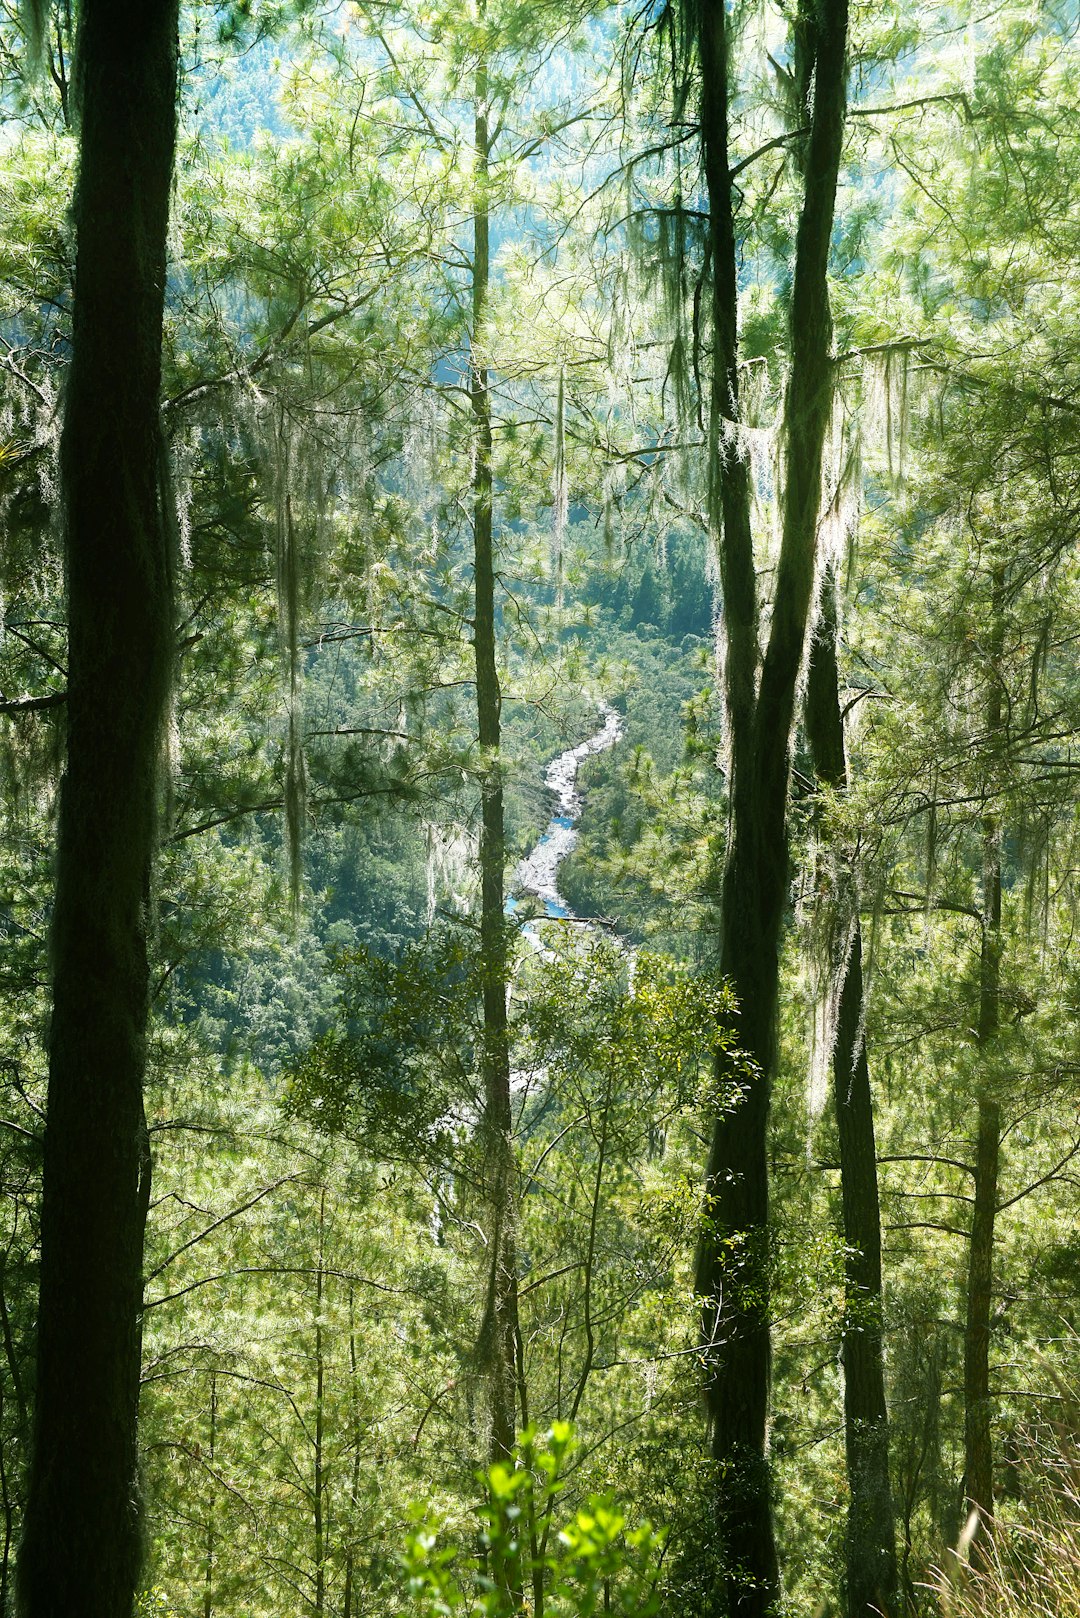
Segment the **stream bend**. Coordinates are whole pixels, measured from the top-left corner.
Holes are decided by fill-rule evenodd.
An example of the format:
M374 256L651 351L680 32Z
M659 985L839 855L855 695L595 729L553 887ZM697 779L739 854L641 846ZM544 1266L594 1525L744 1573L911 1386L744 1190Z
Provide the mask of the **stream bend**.
M545 917L557 919L578 919L557 888L558 867L577 843L577 825L583 806L583 799L577 785L578 770L585 759L613 747L624 734L625 723L621 715L606 701L599 704L603 724L595 734L559 755L548 764L544 777L545 785L555 798L555 811L545 831L531 852L521 860L515 873L515 887L524 893L533 895L543 903ZM539 946L541 941L530 923L522 930L533 944ZM507 915L512 915L519 905L518 897L510 896L506 904Z

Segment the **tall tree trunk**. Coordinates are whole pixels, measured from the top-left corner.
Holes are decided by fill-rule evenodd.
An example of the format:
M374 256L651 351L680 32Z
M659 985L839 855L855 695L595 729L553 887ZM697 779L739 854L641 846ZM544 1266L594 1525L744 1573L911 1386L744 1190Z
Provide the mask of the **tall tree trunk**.
M964 1351L965 1493L968 1509L979 1513L980 1531L971 1547L975 1560L983 1558L993 1522L994 1502L989 1363L993 1252L997 1204L1001 1127L1000 1108L991 1083L984 1082L978 1100L974 1201L970 1238ZM980 949L980 999L976 1042L985 1054L992 1047L1000 1023L1000 976L1002 904L1001 829L994 815L986 815L983 821L982 923ZM994 566L991 583L991 607L986 720L988 744L993 747L1003 739L1002 660L1004 641L1005 572L1000 562Z
M831 910L830 958L842 974L832 1055L834 1100L839 1142L845 1258L845 1307L842 1335L846 1464L850 1489L845 1550L847 1618L864 1618L897 1611L897 1567L883 1355L881 1233L873 1107L864 1030L863 960L857 872L850 852L836 849L834 891L826 898ZM813 642L806 702L807 732L819 780L840 794L847 790L848 778L837 659L838 611L835 573L831 567L824 581L821 616Z
M997 1203L1001 1128L1000 1106L990 1089L985 1087L978 1100L974 1201L970 1238L964 1352L965 1492L968 1509L979 1512L981 1537L973 1541L972 1555L981 1558L992 1526L994 1508L993 1461L989 1383L990 1320L992 1305L992 1271ZM986 818L983 829L984 851L983 898L978 1043L986 1051L997 1033L1000 1011L1000 936L1002 891L999 829L991 816ZM991 698L1000 726L1000 695Z
M352 1618L354 1578L356 1520L359 1500L360 1463L362 1438L357 1380L357 1360L354 1309L354 1288L349 1286L349 1346L351 1438L353 1450L350 1484L350 1513L345 1565L344 1587L342 1605L342 1618Z
M202 1618L213 1618L213 1589L215 1566L216 1538L216 1516L217 1493L212 1477L211 1495L204 1546L204 1565ZM211 1372L211 1394L208 1445L208 1456L213 1470L216 1453L217 1399L216 1372Z
M505 913L504 807L501 768L501 694L497 667L493 509L491 402L486 354L486 323L490 284L488 72L486 54L481 48L475 83L471 397L475 451L473 492L474 582L474 641L478 734L481 756L481 827L480 831L481 933L484 1032L482 1062L484 1112L482 1121L486 1190L489 1207L489 1278L480 1345L481 1358L490 1380L491 1459L506 1460L512 1455L516 1433L516 1373L517 1301L516 1215L507 1015L508 959Z
M137 1450L143 1240L151 1164L142 1098L148 998L147 926L161 739L171 673L173 613L159 418L160 361L167 222L174 149L177 83L177 0L82 0L78 54L82 157L74 206L77 242L72 354L61 443L69 633L67 764L61 795L52 940L53 1002L42 1211L35 1423L28 1501L19 1567L19 1610L30 1618L130 1618L140 1556Z
M704 1296L703 1339L707 1358L706 1391L713 1455L718 1464L718 1518L726 1562L726 1610L753 1618L772 1609L780 1590L766 1447L769 1365L767 1132L770 1088L775 1070L781 929L788 893L787 804L796 698L813 595L823 442L831 408L831 329L827 269L845 111L847 0L823 0L800 20L814 42L815 88L794 273L791 330L791 369L784 414L787 471L781 544L768 645L759 661L748 464L733 427L738 417L737 262L727 125L728 49L725 0L699 0L697 23L701 71L701 126L712 235L714 352L709 434L711 507L720 538L725 638L723 679L730 750L728 846L721 901L721 965L737 995L739 1043L753 1064L739 1105L716 1118L706 1177L709 1221L699 1249L697 1283Z
M326 1492L325 1451L325 1366L323 1319L325 1280L325 1214L326 1192L323 1186L320 1191L318 1257L316 1273L315 1332L316 1402L313 1456L313 1553L315 1577L315 1597L313 1610L316 1618L324 1618L325 1602L326 1527L325 1516Z
M767 1100L777 988L775 941L771 964L752 863L754 708L758 664L757 599L751 520L749 467L739 445L722 427L739 417L736 244L728 148L728 45L725 0L702 0L699 21L702 144L711 222L714 350L709 424L710 498L714 525L718 527L725 637L723 677L729 759L729 845L723 891L720 954L738 995L740 1044L757 1061L760 1072L746 1087L741 1106L716 1118L706 1177L709 1221L718 1241L705 1234L699 1247L697 1285L704 1298L703 1339L706 1350L706 1399L712 1454L718 1465L718 1514L726 1606L753 1615L767 1611L780 1588L766 1456L766 1427L770 1368L766 1260L768 1193L766 1146ZM731 1237L746 1245L728 1246Z
M984 1097L979 1101L974 1205L970 1240L964 1358L965 1445L965 1491L968 1510L978 1510L981 1537L972 1543L972 1557L982 1560L992 1524L994 1508L993 1459L989 1381L990 1318L992 1303L992 1271L1000 1141L1000 1108L997 1102Z

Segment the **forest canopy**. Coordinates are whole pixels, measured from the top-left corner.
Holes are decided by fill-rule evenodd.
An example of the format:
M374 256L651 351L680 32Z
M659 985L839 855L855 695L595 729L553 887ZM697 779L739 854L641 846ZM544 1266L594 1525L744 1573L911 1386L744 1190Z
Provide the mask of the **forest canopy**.
M652 1614L670 1618L1067 1614L1079 1604L1080 680L1080 12L1072 0L933 5L899 0L0 0L0 1618L173 1618Z

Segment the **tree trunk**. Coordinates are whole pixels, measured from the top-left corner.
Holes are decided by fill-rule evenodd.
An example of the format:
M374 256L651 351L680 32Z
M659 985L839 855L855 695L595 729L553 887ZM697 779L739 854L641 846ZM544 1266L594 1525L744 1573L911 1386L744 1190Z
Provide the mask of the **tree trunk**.
M832 1056L834 1099L839 1141L845 1257L845 1307L842 1331L845 1439L849 1502L845 1550L847 1618L897 1612L897 1570L894 1515L889 1470L889 1434L884 1381L880 1213L873 1108L864 1031L864 992L858 878L850 851L836 849L835 889L824 901L831 907L831 959L842 976ZM821 619L813 642L806 702L807 731L818 779L839 794L847 790L847 765L837 660L838 612L835 577L831 568L824 582Z
M148 998L147 927L160 750L172 661L172 602L159 415L160 363L166 232L174 150L177 68L177 0L83 0L80 27L81 162L74 208L77 244L72 351L61 445L69 626L68 747L60 805L52 942L53 1003L42 1209L36 1405L28 1504L19 1567L19 1610L29 1618L130 1618L140 1556L137 1445L143 1238L151 1177L142 1095Z
M707 1357L706 1396L719 1483L718 1518L724 1548L727 1610L751 1618L770 1612L780 1592L766 1448L769 1364L767 1132L770 1088L775 1069L781 931L788 893L787 806L795 706L814 586L822 449L831 406L831 331L827 271L845 109L846 0L825 0L801 21L812 33L816 60L814 106L806 151L804 196L797 238L791 325L791 369L784 414L787 467L782 539L769 638L758 682L757 600L750 513L749 467L730 424L738 422L737 259L727 128L728 56L725 0L699 0L698 33L701 67L701 125L712 234L714 359L710 416L710 491L713 522L722 529L720 551L725 637L723 680L730 753L728 846L721 902L721 966L737 994L739 1044L753 1064L739 1106L717 1115L706 1176L709 1221L699 1249L697 1284L704 1296L703 1337Z
M964 1366L965 1433L965 1491L968 1510L978 1510L983 1542L973 1541L972 1555L979 1560L992 1524L994 1508L993 1455L990 1414L989 1371L990 1319L992 1302L992 1269L1000 1136L1000 1109L997 1103L985 1098L979 1101L974 1208L970 1240Z
M216 1526L215 1519L217 1496L212 1477L212 1483L204 1546L204 1568L202 1618L213 1618L213 1591L216 1543ZM211 1372L211 1395L208 1443L208 1456L213 1470L216 1454L217 1401L216 1372Z
M325 1618L325 1597L326 1527L325 1519L326 1489L325 1460L325 1364L323 1333L323 1320L325 1277L325 1212L326 1192L323 1186L320 1190L318 1258L316 1272L315 1333L316 1398L312 1482L315 1590L314 1611L315 1618Z
M344 1587L342 1605L342 1618L352 1618L354 1576L356 1519L358 1508L360 1463L362 1439L357 1381L357 1361L354 1310L354 1288L349 1286L349 1341L351 1437L353 1450L350 1484L350 1513L345 1565Z
M10 1592L12 1583L13 1555L16 1549L16 1524L23 1505L21 1489L24 1469L30 1453L30 1423L26 1394L8 1307L8 1295L11 1285L9 1266L11 1247L0 1253L0 1335L3 1341L4 1355L0 1363L0 1498L4 1521L2 1557L0 1561L0 1615L7 1615L11 1609ZM11 1400L7 1394L7 1376L3 1373L5 1361L11 1384ZM17 1221L13 1226L11 1240L13 1246L17 1230ZM14 1403L14 1417L9 1417L9 1406Z
M989 1380L990 1321L992 1305L992 1270L997 1202L1001 1128L1000 1105L987 1088L978 1100L974 1201L970 1239L964 1350L965 1494L968 1509L979 1513L980 1533L972 1545L972 1555L977 1561L983 1559L994 1515L993 1458ZM985 1051L993 1042L1000 1018L1000 937L1002 894L999 829L991 817L986 817L983 829L984 851L983 898L978 1043ZM990 704L993 739L1001 723L999 686L995 680Z
M992 1270L997 1202L1001 1129L1000 1108L991 1086L985 1082L978 1100L974 1201L970 1239L964 1350L965 1494L968 1510L978 1511L981 1529L971 1547L975 1561L984 1559L994 1515L993 1460L989 1382L990 1321L992 1305ZM1002 905L1001 828L992 814L983 819L982 931L980 949L980 996L977 1039L981 1051L988 1052L996 1039L1000 1020L1000 977ZM1003 739L1002 662L1004 639L1005 568L998 562L992 572L989 658L986 715L988 744L992 747Z
M3 1514L3 1546L0 1561L0 1614L6 1615L8 1611L8 1596L10 1573L10 1562L14 1522L14 1503L12 1498L7 1465L5 1461L6 1447L4 1441L3 1424L5 1412L4 1380L0 1372L0 1504Z
M478 734L481 756L481 827L480 831L481 933L484 1032L482 1057L485 1181L489 1212L489 1275L479 1354L490 1383L490 1456L504 1461L512 1456L516 1432L516 1368L517 1304L516 1215L507 1015L508 959L505 908L504 808L501 769L501 694L497 668L493 510L491 405L486 354L486 317L490 286L488 81L486 57L482 49L476 73L475 92L471 393L475 451L473 486L474 579L474 641Z
M760 934L765 923L752 868L753 808L751 781L756 673L758 665L757 610L748 465L737 443L725 443L722 424L739 419L736 246L728 148L727 24L724 0L702 0L699 27L702 141L712 235L714 353L709 425L710 499L714 524L721 529L720 557L725 639L723 678L729 758L729 850L724 879L721 954L738 996L740 1045L758 1062L760 1073L746 1087L742 1106L716 1118L706 1180L710 1227L699 1244L697 1286L703 1297L703 1340L706 1351L706 1402L713 1456L719 1465L717 1510L726 1602L732 1611L748 1591L747 1615L766 1612L780 1588L765 1450L770 1347L764 1246L768 1219L766 1140L768 1076L771 1070L777 986L776 961ZM722 1244L731 1236L745 1245L733 1249Z

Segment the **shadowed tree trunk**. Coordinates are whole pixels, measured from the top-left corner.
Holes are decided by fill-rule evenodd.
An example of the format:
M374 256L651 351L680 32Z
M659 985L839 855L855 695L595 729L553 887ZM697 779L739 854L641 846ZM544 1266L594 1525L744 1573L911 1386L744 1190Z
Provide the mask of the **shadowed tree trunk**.
M505 908L504 806L501 767L501 695L497 664L494 563L491 404L486 354L486 322L490 283L490 262L488 82L486 56L482 49L475 80L473 259L472 278L471 394L475 450L473 489L474 578L474 640L478 733L481 755L480 873L484 1035L482 1056L484 1108L482 1122L486 1194L489 1206L489 1276L479 1353L490 1384L490 1458L504 1461L512 1456L516 1433L517 1321L516 1209L507 1015L508 959Z
M830 907L830 955L842 975L831 1061L840 1156L845 1264L845 1307L842 1334L845 1434L849 1503L845 1549L847 1618L868 1618L897 1611L897 1570L894 1515L889 1470L889 1434L884 1382L880 1214L872 1097L864 1030L863 958L857 874L849 854L839 848L835 853L834 891L824 900ZM806 702L806 728L819 780L839 794L846 791L848 778L837 660L838 615L835 576L831 567L824 582L821 615L812 647Z
M7 1614L10 1605L16 1526L22 1507L22 1470L30 1451L30 1421L23 1371L13 1331L9 1297L13 1300L16 1283L10 1263L18 1226L13 1226L8 1248L0 1253L0 1337L3 1343L3 1358L0 1362L0 1501L4 1521L2 1558L0 1562L0 1614ZM14 1406L14 1420L8 1414L9 1402ZM11 1390L10 1402L7 1392L9 1379Z
M3 1514L3 1547L0 1556L0 1613L8 1612L8 1595L11 1553L14 1523L14 1505L5 1457L2 1429L0 1429L0 1508ZM0 1423L3 1423L5 1402L3 1376L0 1372Z
M728 843L721 902L721 965L737 994L739 1042L754 1068L738 1106L717 1116L706 1175L709 1218L698 1255L697 1285L702 1294L707 1406L718 1479L718 1519L726 1566L725 1611L753 1618L771 1611L780 1591L765 1440L770 1375L767 1132L770 1088L775 1069L781 929L788 896L787 808L793 727L815 579L822 450L832 399L831 325L827 269L845 112L847 0L824 0L799 8L800 49L812 51L814 95L792 290L791 368L784 413L786 460L782 539L767 649L759 657L757 592L751 526L749 468L734 425L739 419L736 233L728 141L728 22L724 0L698 0L696 18L701 80L700 118L711 227L714 344L709 439L711 508L719 539L725 637L723 677L730 754Z
M978 1102L974 1197L970 1238L964 1353L965 1494L968 1511L978 1511L981 1529L972 1544L972 1556L977 1562L985 1558L994 1515L994 1493L989 1364L993 1253L997 1207L1001 1127L1000 1107L991 1084L984 1083ZM983 820L982 927L980 953L980 997L977 1039L981 1051L989 1052L997 1034L1000 1018L1000 973L1002 901L1001 828L992 814ZM999 563L993 570L992 585L987 710L987 740L991 746L1004 738L1001 665L1004 640L1004 570Z
M993 1456L989 1378L990 1319L992 1304L992 1271L1000 1144L1000 1107L996 1101L984 1097L979 1101L974 1203L970 1242L964 1358L965 1439L965 1492L968 1510L978 1510L981 1537L972 1542L971 1556L978 1561L984 1560L994 1512Z
M166 232L174 147L177 82L177 0L82 0L78 53L81 158L74 210L77 246L72 352L62 437L62 476L69 625L68 746L60 806L52 943L53 998L42 1212L36 1403L29 1493L19 1565L19 1609L28 1618L130 1618L140 1556L137 1449L143 1237L150 1185L150 1162L142 1096L148 999L147 926L161 739L172 663L172 606L159 415L160 363Z

